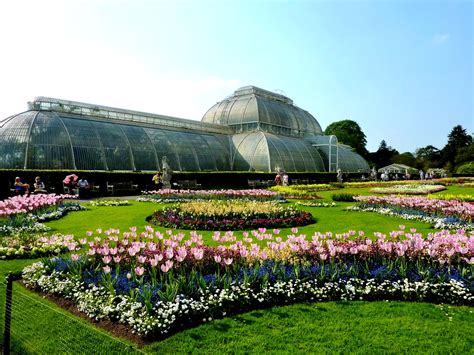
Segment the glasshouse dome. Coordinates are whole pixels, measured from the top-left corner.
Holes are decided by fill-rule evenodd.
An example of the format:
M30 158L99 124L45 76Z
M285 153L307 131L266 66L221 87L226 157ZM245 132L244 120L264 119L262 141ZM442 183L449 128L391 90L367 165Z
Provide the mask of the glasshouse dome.
M315 118L308 112L294 105L292 100L285 96L252 86L246 86L235 91L234 94L211 107L201 121L225 125L232 127L236 133L254 131L258 129L271 133L299 137L315 134L322 134L321 127Z
M299 108L287 97L251 86L239 89L230 97L216 104L204 115L202 122L154 114L44 97L38 97L28 104L28 111L11 116L0 122L0 169L60 169L83 170L150 171L158 170L165 155L174 171L246 171L269 172L280 170L291 172L333 172L339 169L349 172L368 171L367 162L349 147L337 143L336 136L324 136L316 119L306 111Z

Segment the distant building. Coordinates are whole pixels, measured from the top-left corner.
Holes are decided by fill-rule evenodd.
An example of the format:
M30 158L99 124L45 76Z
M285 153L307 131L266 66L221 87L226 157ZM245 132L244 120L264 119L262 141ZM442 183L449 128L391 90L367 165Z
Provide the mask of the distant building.
M336 172L339 168L345 172L369 172L368 163L349 147L338 143L336 137L323 135L320 125L310 113L294 105L288 97L252 86L237 89L234 94L211 107L200 122L154 114L44 97L38 97L28 104L28 111L14 115L0 122L0 169L66 169L130 171L155 171L159 169L163 156L167 156L171 168L176 171L254 171L269 172L280 170L291 172Z

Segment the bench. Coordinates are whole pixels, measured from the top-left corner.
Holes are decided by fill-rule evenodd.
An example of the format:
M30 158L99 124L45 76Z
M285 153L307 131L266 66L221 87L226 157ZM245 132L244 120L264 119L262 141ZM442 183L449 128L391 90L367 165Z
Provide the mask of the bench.
M131 180L130 182L114 182L112 183L106 182L107 193L111 195L115 195L115 194L119 195L130 194L135 194L139 192L138 184L134 184Z
M201 188L201 184L197 183L197 180L195 179L193 180L179 180L176 182L178 187L181 189L199 189Z
M248 186L251 188L257 188L273 186L275 185L275 182L272 180L250 180L249 178L248 182Z
M77 195L79 195L79 190L77 186L78 185L71 186L65 185L63 182L63 190L64 194Z

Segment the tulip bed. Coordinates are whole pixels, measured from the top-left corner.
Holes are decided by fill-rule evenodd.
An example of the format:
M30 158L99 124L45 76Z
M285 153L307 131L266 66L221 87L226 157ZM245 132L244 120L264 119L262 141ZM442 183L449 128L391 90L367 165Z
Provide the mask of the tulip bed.
M126 206L130 205L130 202L127 200L109 199L105 199L103 200L94 200L90 202L90 205L93 206L105 206L109 207L118 206Z
M446 187L442 185L413 184L405 184L403 185L397 185L386 187L376 187L371 189L370 192L374 193L385 194L399 194L416 195L420 195L433 193L441 191L446 190Z
M0 202L0 259L33 258L59 254L64 253L68 249L64 246L64 242L73 238L72 236L54 235L46 238L43 234L51 230L43 222L61 218L70 211L84 210L78 203L64 202L64 198L74 198L70 195L38 194L27 196L17 196L1 201Z
M75 236L56 234L51 236L33 235L27 235L20 238L18 237L4 237L0 238L0 259L4 260L7 259L20 259L44 257L49 256L62 254L68 251L67 243L73 240Z
M202 230L240 230L261 227L277 228L307 225L315 222L312 216L309 212L300 211L290 207L284 207L274 202L249 201L229 200L215 200L211 201L194 201L186 203L179 203L155 212L149 220L153 224L170 228Z
M269 190L280 194L290 199L319 199L321 198L318 193L320 191L324 191L338 189L330 184L309 184L307 185L300 185L278 186L273 186L269 188Z
M361 203L348 209L358 211L372 212L401 217L405 219L418 219L435 225L435 228L451 228L449 229L463 228L469 230L474 229L473 221L474 219L474 204L470 202L466 202L454 200L445 200L430 198L415 197L397 196L393 195L388 197L370 196L356 196L353 198Z
M66 298L74 302L81 311L96 320L108 320L126 325L142 336L150 338L162 337L175 330L247 310L289 303L334 300L407 300L470 305L474 305L474 233L441 231L424 236L414 230L406 231L403 226L387 235L379 233L369 237L354 231L336 235L316 232L312 236L300 235L295 227L289 235L280 235L280 231L255 230L238 240L232 232L215 232L212 239L218 243L217 247L206 246L201 235L193 231L187 235L171 231L159 232L148 226L141 233L134 228L124 233L114 229L90 235L94 241L65 242L73 254L36 263L24 269L23 280L28 287ZM262 248L260 242L266 242Z
M64 199L76 198L74 196L68 195L40 194L27 196L15 196L0 202L0 237L5 236L22 237L37 233L47 232L50 229L40 222L44 222L60 218L70 211L75 211L85 209L77 203L64 202Z
M146 202L155 202L159 203L176 202L198 200L223 200L234 199L255 201L267 201L284 200L279 193L272 191L260 189L255 189L235 190L231 189L211 190L188 190L160 189L162 190L147 191L143 191L141 196L137 201Z

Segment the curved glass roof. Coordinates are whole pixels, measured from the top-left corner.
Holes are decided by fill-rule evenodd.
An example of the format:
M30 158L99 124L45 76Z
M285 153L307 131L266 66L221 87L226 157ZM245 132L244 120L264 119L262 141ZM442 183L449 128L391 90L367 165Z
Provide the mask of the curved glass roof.
M273 172L281 169L291 172L313 172L326 171L333 172L340 168L344 171L368 171L368 164L362 157L352 151L350 147L338 144L336 136L324 136L318 123L312 115L294 105L288 97L251 86L239 89L229 98L213 106L205 115L202 122L90 104L44 97L39 97L29 103L30 111L8 117L0 122L0 169L61 169L135 171L154 171L160 168L163 157L167 156L172 169L176 171L228 171L232 170Z
M307 140L275 135L270 133L260 131L235 135L231 138L236 149L232 158L232 165L234 170L240 170L270 172L277 171L282 169L288 172L304 172L325 171L324 163L322 158L316 149Z
M236 133L250 132L258 130L262 130L270 133L288 136L301 137L317 134L322 134L321 127L315 118L308 112L294 105L292 100L282 95L278 94L252 86L248 86L236 90L233 95L218 103L211 107L202 118L202 122L219 124L232 127Z
M370 169L368 164L362 156L353 151L351 147L343 144L338 144L338 167L344 172L368 172Z
M28 103L29 110L43 110L76 115L81 115L105 119L108 121L115 120L164 126L166 127L199 130L215 133L230 134L234 132L228 127L180 118L118 108L91 104L80 102L40 96L33 99L33 101Z
M50 111L28 111L7 119L0 128L0 168L101 170L150 171L160 169L163 156L167 156L172 169L178 171L230 170L229 160L229 141L226 135L189 131L171 130L158 127L152 128L140 125L99 121L82 116L76 116Z

